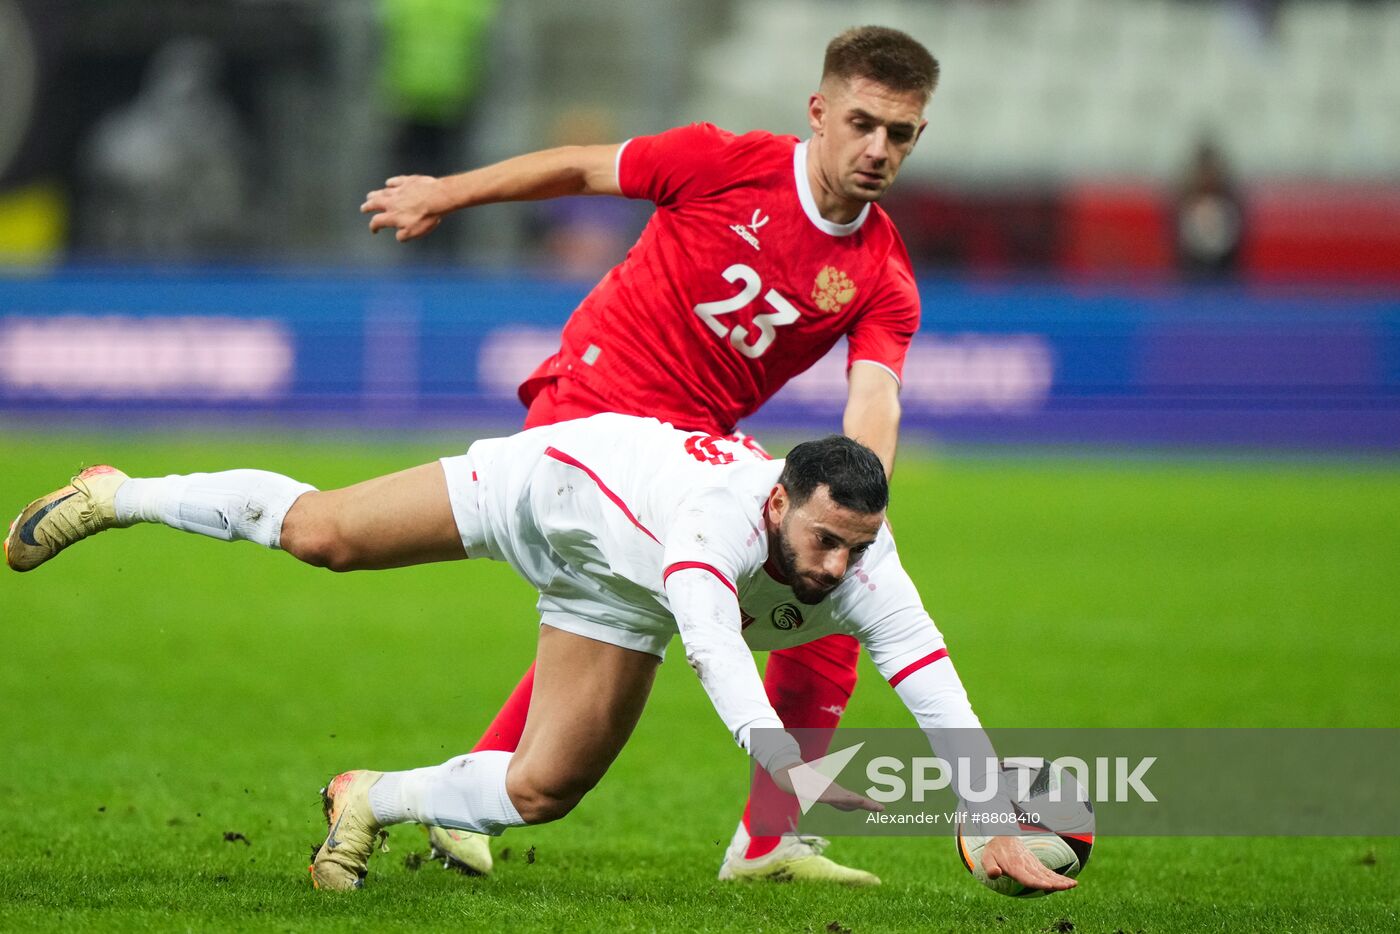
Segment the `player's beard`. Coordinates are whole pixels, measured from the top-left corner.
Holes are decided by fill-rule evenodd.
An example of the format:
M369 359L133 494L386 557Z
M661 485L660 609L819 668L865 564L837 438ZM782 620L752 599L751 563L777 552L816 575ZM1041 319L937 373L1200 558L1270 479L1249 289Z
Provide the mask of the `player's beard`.
M824 586L811 579L801 570L796 552L789 542L786 528L787 522L786 516L776 535L777 548L773 558L780 572L791 588L798 601L806 605L816 605L823 601L839 584L839 580Z

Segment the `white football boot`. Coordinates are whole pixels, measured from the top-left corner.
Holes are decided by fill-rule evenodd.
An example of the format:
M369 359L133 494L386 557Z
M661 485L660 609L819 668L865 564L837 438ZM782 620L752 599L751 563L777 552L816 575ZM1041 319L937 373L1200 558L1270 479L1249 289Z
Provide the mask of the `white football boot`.
M717 877L724 881L815 882L860 887L880 885L880 879L872 873L844 866L821 854L829 844L824 838L806 835L784 834L777 848L754 860L745 857L750 837L741 819Z
M70 545L100 531L117 526L114 503L116 491L128 478L126 474L110 466L102 465L84 469L65 486L33 501L14 520L4 541L4 550L7 564L16 571L29 571L42 564Z
M442 861L443 867L453 869L470 876L487 875L492 872L493 861L489 846L490 836L481 833L424 825L433 857Z

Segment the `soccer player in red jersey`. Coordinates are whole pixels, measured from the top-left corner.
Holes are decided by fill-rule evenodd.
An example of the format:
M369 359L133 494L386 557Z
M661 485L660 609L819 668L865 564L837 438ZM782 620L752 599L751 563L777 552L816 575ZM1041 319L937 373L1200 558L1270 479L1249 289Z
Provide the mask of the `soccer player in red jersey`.
M483 204L589 193L650 199L657 207L637 243L588 295L564 327L561 348L520 387L527 428L605 412L652 416L684 429L727 435L792 378L819 360L843 337L848 343L848 395L842 430L876 452L889 475L893 467L900 415L898 389L906 351L919 323L919 299L908 255L889 217L877 206L927 124L922 114L938 78L938 63L919 42L894 29L863 27L845 31L828 45L820 87L808 100L809 140L757 131L739 135L698 123L616 145L564 147L536 152L452 177L397 176L369 195L360 210L371 214L370 231L393 228L401 242L427 235L452 211ZM859 646L848 636L834 635L771 655L764 679L769 699L787 726L835 730L855 684ZM720 871L721 879L813 879L855 885L878 884L873 874L842 866L822 855L823 841L795 836L750 837L749 802ZM514 751L523 731L533 684L532 666L474 749ZM433 829L434 849L472 870L490 871L490 853L482 836ZM809 761L826 753L825 742L801 752Z

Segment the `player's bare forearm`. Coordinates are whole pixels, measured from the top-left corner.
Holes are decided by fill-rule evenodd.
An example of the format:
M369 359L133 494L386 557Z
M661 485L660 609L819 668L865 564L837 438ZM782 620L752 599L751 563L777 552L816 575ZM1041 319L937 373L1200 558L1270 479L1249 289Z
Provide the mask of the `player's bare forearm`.
M359 210L373 215L369 225L372 234L386 228L396 228L399 241L418 238L434 230L447 214L469 207L502 202L538 200L571 195L621 193L616 176L617 144L590 146L568 146L534 152L460 174L440 178L420 175L396 176L387 180L384 188L370 192Z
M899 386L893 375L881 367L858 362L851 367L849 375L848 398L843 417L843 433L870 448L880 458L887 477L892 476L898 437L901 409L898 393Z
M590 146L566 146L529 153L478 169L440 179L449 210L505 201L538 200L571 195L594 194L620 194L615 169L618 144Z
M768 770L775 785L788 794L800 797L818 786L823 789L814 800L831 806L841 811L865 810L872 812L881 812L885 810L883 805L855 792L849 790L821 775L804 762L800 761L794 764ZM806 781L793 774L806 771Z

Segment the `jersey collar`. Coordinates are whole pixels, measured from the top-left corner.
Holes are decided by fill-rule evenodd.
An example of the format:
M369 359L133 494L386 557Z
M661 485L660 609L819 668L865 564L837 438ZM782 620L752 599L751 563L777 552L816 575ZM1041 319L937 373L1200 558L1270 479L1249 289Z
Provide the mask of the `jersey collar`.
M845 224L837 224L824 218L818 210L807 173L807 155L809 139L798 143L794 150L794 170L795 182L800 202L807 217L818 229L831 236L842 237L852 234L859 230L870 213L870 204L866 204L855 219Z

